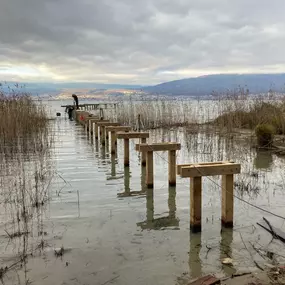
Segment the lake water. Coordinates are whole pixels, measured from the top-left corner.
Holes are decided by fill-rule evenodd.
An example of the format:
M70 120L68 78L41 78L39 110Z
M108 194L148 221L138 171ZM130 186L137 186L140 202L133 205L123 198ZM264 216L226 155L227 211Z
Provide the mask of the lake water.
M85 132L83 128L67 118L60 106L60 102L48 102L51 116L56 119L51 122L54 138L54 149L52 157L53 178L49 187L49 202L35 215L33 225L35 229L41 228L42 235L29 234L29 256L24 266L8 271L3 278L5 284L26 284L27 280L36 284L161 284L165 285L184 284L191 278L210 273L227 276L238 271L257 270L255 262L262 266L270 261L258 255L256 248L272 251L277 261L282 262L285 251L284 247L256 224L265 217L274 225L284 230L284 220L261 211L239 200L235 199L234 230L221 230L221 194L220 183L221 177L203 178L203 193L202 234L192 234L189 227L190 211L189 179L177 178L177 187L168 187L168 155L164 152L154 155L155 169L154 190L145 189L144 182L145 169L141 167L139 154L134 150L135 140L130 142L130 168L123 167L123 142L118 140L118 152L116 157L111 156L108 146L103 147ZM214 134L190 132L182 128L171 130L150 130L150 142L172 141L181 142L182 150L177 152L177 163L233 160L242 164L242 173L236 176L236 195L253 204L280 215L284 215L284 181L285 176L284 159L267 152L259 152L251 148L248 139L241 135L235 135L230 140ZM18 260L18 255L23 245L22 237L10 240L4 232L6 214L4 208L1 208L1 267L9 266ZM233 261L233 265L223 265L222 260L229 256ZM63 256L56 256L54 251L63 246L64 250ZM44 239L45 247L38 251L37 244ZM56 111L61 111L62 116L55 118Z

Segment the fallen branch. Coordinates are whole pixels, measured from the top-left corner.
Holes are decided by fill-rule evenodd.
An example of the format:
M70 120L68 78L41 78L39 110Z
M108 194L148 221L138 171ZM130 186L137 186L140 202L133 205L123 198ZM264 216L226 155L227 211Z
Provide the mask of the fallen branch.
M272 234L273 238L278 239L284 243L285 243L285 233L271 225L269 221L265 218L263 216L263 221L264 219L265 223L257 223L257 224L268 232Z

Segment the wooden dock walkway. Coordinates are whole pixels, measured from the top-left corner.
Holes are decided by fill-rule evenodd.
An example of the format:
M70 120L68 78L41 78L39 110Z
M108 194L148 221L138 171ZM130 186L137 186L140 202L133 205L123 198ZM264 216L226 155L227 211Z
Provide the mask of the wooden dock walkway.
M111 150L112 158L116 153L116 145L117 139L124 139L124 167L130 168L129 159L129 139L139 139L140 143L136 144L135 151L141 153L142 161L141 166L145 171L141 170L144 174L145 186L148 188L154 188L154 164L153 157L155 152L164 151L168 151L168 178L169 186L175 187L177 174L184 178L190 179L190 228L193 233L201 232L202 226L202 177L207 176L222 176L222 196L221 200L222 208L221 219L223 227L233 228L234 210L234 175L240 173L242 165L229 161L208 162L183 164L177 165L176 158L176 152L181 150L181 144L177 142L163 142L145 143L149 136L149 132L135 132L128 126L123 126L116 122L112 122L89 112L80 110L74 110L74 119L84 126L86 131L93 135L93 129L95 134L95 140L100 140L101 145L109 147L109 132L111 132ZM89 104L91 107L97 104Z

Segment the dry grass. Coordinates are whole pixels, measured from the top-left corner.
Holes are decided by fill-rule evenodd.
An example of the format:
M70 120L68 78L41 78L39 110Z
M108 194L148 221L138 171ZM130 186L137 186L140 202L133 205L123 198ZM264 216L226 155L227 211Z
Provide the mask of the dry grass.
M171 100L167 98L158 97L154 100L139 98L135 99L131 97L129 99L119 102L117 110L107 116L111 119L115 120L124 125L129 125L136 129L143 129L172 128L188 126L196 128L208 126L216 131L226 130L231 132L235 129L254 129L257 125L264 124L271 124L276 130L277 134L285 134L285 102L279 98L272 98L268 99L263 97L253 98L249 98L243 94L239 96L236 93L235 96L230 95L214 100L203 100L179 99Z
M221 128L225 128L230 131L234 129L255 129L256 126L266 124L272 125L276 131L277 134L285 134L285 102L279 98L268 100L262 98L246 99L242 100L238 97L235 98L228 98L219 102L219 116L212 122L215 127Z
M142 100L136 100L131 97L128 100L120 101L117 108L116 113L112 114L112 117L120 123L124 125L129 125L136 129L147 129L168 128L185 126L205 122L210 119L210 112L201 112L201 105L197 104L198 101L181 99L170 100L165 98L159 97L153 100L140 98Z
M28 253L31 250L30 237L34 235L34 231L43 232L43 227L41 215L42 209L49 198L49 186L53 177L53 171L54 167L51 159L51 154L53 138L50 132L51 127L44 107L32 100L30 96L18 90L7 93L0 90L0 186L1 190L0 197L0 210L1 222L4 228L2 234L9 240L13 239L17 240L19 259L15 264L25 264ZM9 269L13 269L14 265L8 265L2 275L6 273ZM5 250L9 251L8 246ZM37 228L34 227L37 222Z
M0 153L8 155L17 152L25 153L31 151L38 151L44 147L43 143L47 136L48 124L48 119L45 110L43 106L34 102L28 94L22 93L5 94L0 92Z

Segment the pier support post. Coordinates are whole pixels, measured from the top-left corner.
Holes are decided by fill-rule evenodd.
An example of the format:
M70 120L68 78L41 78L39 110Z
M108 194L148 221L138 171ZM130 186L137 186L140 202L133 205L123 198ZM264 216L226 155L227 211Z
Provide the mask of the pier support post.
M117 143L116 138L116 133L115 131L111 131L111 154L115 154L116 152L116 141Z
M104 145L105 145L105 137L106 131L105 130L105 126L100 126L100 136L101 144Z
M145 139L149 137L149 133L145 132L130 132L127 130L124 131L126 132L117 132L116 137L118 139L122 139L124 140L125 148L124 146L125 152L125 165L129 165L129 140L132 139Z
M110 131L111 133L111 153L116 153L117 137L117 133L122 131L127 132L131 130L131 127L129 126L106 126L106 140L108 139L108 135Z
M146 154L146 182L147 188L153 188L154 183L153 168L153 151L148 151Z
M165 143L157 143L149 144L145 143L137 144L136 146L136 150L142 153L142 157L146 153L146 158L147 174L149 173L148 171L148 167L153 171L153 165L151 168L148 162L148 158L149 152L164 151L168 151L169 160L168 165L168 175L169 185L171 186L175 186L176 184L176 151L181 149L181 145L180 143L172 142L167 142ZM152 186L150 187L153 187L153 173L149 176L152 177L151 182ZM146 178L147 185L149 184L147 179ZM142 164L144 160L145 159L142 159Z
M129 166L129 139L124 139L124 166L127 167Z
M201 217L202 197L202 182L201 177L191 177L190 180L190 228L193 233L201 232Z
M98 130L99 128L97 123L96 122L94 127L95 129L95 138L97 141L99 137L98 133Z
M233 226L233 218L234 204L233 193L234 185L233 181L234 179L232 174L227 174L229 175L223 175L222 178L222 225L227 228L232 228Z
M169 168L168 166L169 172L169 185L171 186L175 186L176 184L176 152L175 150L172 150L168 151L168 156Z
M207 162L191 164L182 164L177 166L177 170L178 174L180 174L182 178L190 177L190 214L191 212L190 221L190 227L193 232L197 232L201 231L201 192L202 188L201 183L201 178L204 176L211 176L222 175L222 208L221 219L223 227L231 228L233 227L234 201L234 197L233 193L234 187L234 174L237 174L241 172L241 165L237 163L230 161L221 161L219 162Z
M141 160L141 164L142 166L146 166L146 152L143 151L142 154ZM141 138L141 143L146 143L146 138Z

